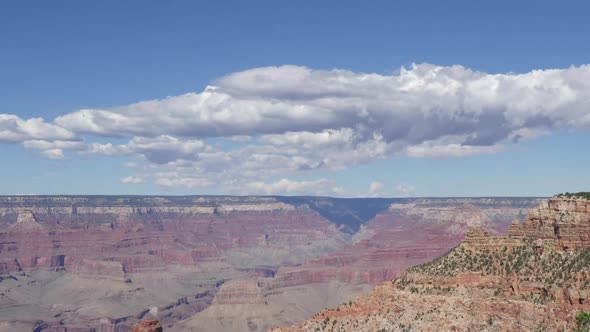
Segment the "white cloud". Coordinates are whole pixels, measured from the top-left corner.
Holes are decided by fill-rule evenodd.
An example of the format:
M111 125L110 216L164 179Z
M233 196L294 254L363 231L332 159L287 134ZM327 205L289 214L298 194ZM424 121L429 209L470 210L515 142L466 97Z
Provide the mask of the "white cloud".
M503 147L499 145L485 146L468 146L455 143L454 144L434 145L427 143L421 143L423 144L408 147L406 151L406 155L413 157L440 158L445 157L461 157L479 154L487 154L499 152Z
M302 149L315 149L321 146L347 146L353 141L354 135L353 129L349 128L342 128L337 130L325 130L317 133L305 131L295 132L287 132L283 134L276 134L263 136L261 140L264 142L277 146L296 146Z
M383 187L383 183L376 181L371 182L367 195L371 197L375 197L381 195L381 192L380 192Z
M22 142L26 140L69 140L75 138L75 134L74 133L55 124L46 123L42 118L33 118L26 120L24 120L17 116L12 114L0 114L0 142L5 142L9 143Z
M402 197L413 196L415 193L415 188L413 185L403 184L398 184L395 189L396 189L396 191L397 195Z
M123 163L123 166L129 168L137 168L139 166L138 163L134 162L127 162Z
M129 176L127 177L123 178L119 181L122 183L127 184L140 184L145 182L145 179L141 177L137 176Z
M53 141L41 140L27 140L22 143L25 148L30 149L34 149L41 150L40 155L45 158L53 160L57 160L65 158L63 150L79 150L85 148L85 143L81 141L67 141L57 140Z
M146 136L169 135L204 138L222 136L276 134L291 132L318 132L348 128L354 130L356 138L371 137L376 132L380 133L386 142L401 141L413 145L451 135L463 135L466 139L454 143L465 145L491 145L508 138L516 131L524 129L569 128L590 128L590 114L586 111L590 93L590 69L588 65L560 70L540 70L522 74L490 74L474 71L461 66L444 67L421 63L408 69L402 68L397 75L364 74L341 70L324 71L292 66L257 68L225 76L201 93L192 93L160 100L148 101L106 110L86 109L58 117L56 123L75 132L117 136Z
M590 65L562 69L538 70L520 74L490 74L459 66L442 66L419 64L392 74L361 73L344 70L317 70L296 66L254 68L222 77L201 92L152 100L106 109L82 109L57 117L51 124L39 118L25 120L11 114L0 114L0 142L23 143L26 148L39 149L43 156L54 159L64 158L64 149L116 157L131 156L144 163L140 169L162 187L202 188L224 184L224 188L242 188L264 192L287 190L307 182L286 180L281 183L267 183L268 179L289 176L307 176L315 170L338 171L351 166L399 156L427 158L458 157L499 152L513 144L559 130L590 130ZM400 194L412 194L410 186ZM98 143L95 135L103 136Z
M240 135L236 135L234 136L230 136L229 139L234 142L249 142L253 140L253 137L251 136Z
M202 177L196 177L189 174L183 174L176 172L167 172L163 173L157 173L155 183L163 187L182 187L191 189L196 188L204 188L213 185L213 182L209 179Z
M62 149L56 148L54 149L50 149L42 151L39 153L44 157L48 159L55 160L65 159L63 158L65 157Z
M297 194L308 193L321 194L338 192L342 189L334 186L334 182L326 179L322 179L311 181L294 181L284 178L276 182L271 183L259 182L251 182L246 185L248 193L262 194L266 195L285 194Z
M25 148L45 150L50 149L69 149L76 150L81 149L85 147L85 143L81 141L69 141L57 140L53 141L41 140L27 140L22 143Z
M144 156L149 161L157 164L161 164L180 159L198 159L198 153L208 149L207 144L200 140L183 140L167 135L162 135L157 137L133 137L127 144L119 145L114 145L111 143L102 144L96 143L91 144L86 152L92 154L115 156L138 155Z

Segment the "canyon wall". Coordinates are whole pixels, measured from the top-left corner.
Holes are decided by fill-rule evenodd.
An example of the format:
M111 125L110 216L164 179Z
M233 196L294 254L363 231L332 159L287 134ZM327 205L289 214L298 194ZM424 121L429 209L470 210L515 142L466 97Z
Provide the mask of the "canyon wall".
M218 328L219 317L225 317L223 329L234 332L244 328L260 332L276 322L292 323L327 305L332 305L359 293L367 286L399 276L409 267L439 257L462 240L465 232L471 226L480 226L492 233L505 231L513 220L524 216L526 210L539 202L536 198L343 199L319 197L264 197L196 196L161 197L119 196L0 196L0 323L12 326L42 326L41 330L52 331L94 328L103 331L127 331L142 318L156 317L165 328L211 326ZM200 324L206 319L212 324Z
M586 199L573 197L569 198L565 197L553 197L541 204L538 208L531 210L529 214L522 224L516 220L510 227L509 232L510 236L531 237L543 239L551 243L561 250L573 250L590 246L590 201Z
M272 282L276 285L287 286L336 280L348 283L365 283L374 284L397 277L403 273L407 267L427 262L442 255L458 244L463 238L466 231L473 227L478 227L495 234L505 233L515 218L524 218L528 210L542 202L542 199L532 198L426 198L395 201L369 221L361 226L359 231L354 235L352 243L327 254L318 259L308 260L297 266L281 267Z
M590 234L590 201L582 198L556 196L542 203L530 212L522 223L517 221L512 224L508 235L492 235L493 231L480 229L479 221L468 230L460 244L442 257L411 268L401 277L381 284L369 293L331 309L323 310L305 321L288 328L276 328L273 332L326 331L362 332L375 331L571 331L577 330L576 316L580 310L590 311L590 243L587 239Z

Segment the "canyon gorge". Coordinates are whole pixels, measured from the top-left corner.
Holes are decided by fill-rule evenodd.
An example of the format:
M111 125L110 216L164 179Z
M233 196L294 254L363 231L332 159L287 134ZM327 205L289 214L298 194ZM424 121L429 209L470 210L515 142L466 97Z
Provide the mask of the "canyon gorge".
M330 309L323 310L304 322L288 328L275 329L274 332L317 331L546 331L587 331L585 318L590 307L590 201L586 193L555 196L540 203L538 207L531 210L523 222L516 220L510 225L507 235L493 235L477 226L470 228L460 244L441 257L429 262L409 268L401 277L382 283L369 293Z
M318 311L344 303L382 283L402 276L408 268L435 260L463 241L468 230L475 227L492 235L509 233L513 237L522 237L533 229L544 241L565 251L583 246L587 239L579 236L582 226L559 226L563 236L556 240L552 238L553 226L547 226L547 211L556 211L554 202L543 203L542 198L358 198L342 199L323 197L233 196L1 196L0 201L0 331L131 331L134 325L145 319L157 319L165 331L265 331L273 327L294 325L315 315ZM529 210L540 205L546 208L520 222ZM469 232L467 241L475 235Z

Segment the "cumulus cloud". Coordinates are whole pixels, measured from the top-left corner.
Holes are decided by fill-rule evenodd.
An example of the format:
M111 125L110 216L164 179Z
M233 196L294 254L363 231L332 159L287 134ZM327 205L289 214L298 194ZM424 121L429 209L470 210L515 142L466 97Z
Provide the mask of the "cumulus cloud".
M57 140L53 141L41 140L27 140L22 143L25 148L45 150L50 149L67 149L78 150L84 148L85 146L84 142L78 141L67 141Z
M321 194L332 193L341 189L334 186L334 182L326 179L322 179L311 181L295 181L283 178L283 179L270 183L260 182L251 182L246 185L247 192L251 193L268 195L283 194L297 194L308 193Z
M24 147L28 149L32 149L41 150L40 155L45 158L54 160L63 159L65 158L63 150L80 150L85 148L85 143L81 141L67 141L57 140L53 141L41 140L27 140L22 143Z
M396 191L397 195L402 197L413 196L415 192L415 188L413 185L403 184L398 184L395 189L396 189Z
M213 185L213 182L209 179L204 177L200 177L189 174L185 174L178 172L173 171L171 172L159 172L155 174L156 181L154 182L158 185L164 187L182 187L191 189L198 188L204 188Z
M0 142L10 143L21 142L28 140L69 140L75 137L74 133L64 128L54 124L46 123L42 118L33 118L26 120L12 114L0 114Z
M105 155L116 157L133 156L145 163L143 168L161 187L203 188L223 183L229 188L246 188L260 192L280 191L298 187L286 179L281 183L266 183L267 179L296 175L317 170L338 171L354 165L400 156L427 158L458 157L502 152L509 145L550 133L555 130L590 130L590 65L561 69L535 70L527 73L490 74L459 66L438 66L430 64L418 64L391 74L362 73L345 70L316 70L299 66L262 67L230 74L215 81L203 91L104 109L81 109L58 117L51 122L36 118L26 120L14 115L0 113L0 142L23 143L26 148L38 149L46 158L63 159L63 150L77 150L81 153ZM410 194L414 189L407 187L400 194ZM95 135L103 136L98 143Z
M350 128L344 128L336 130L331 129L318 132L311 132L307 131L295 132L287 132L283 134L267 135L262 137L262 141L279 146L296 146L303 149L308 149L308 150L317 148L321 146L338 146L347 145L353 141L354 137L354 131Z
M461 157L479 154L486 154L499 152L503 147L499 145L485 146L475 146L463 145L456 143L440 145L425 143L421 143L423 144L408 147L406 150L406 155L413 157L431 158L454 157Z
M86 152L92 154L115 156L140 155L144 157L149 161L158 164L163 164L172 161L182 159L197 159L199 152L208 150L207 144L199 140L183 140L167 135L161 135L153 138L147 137L133 137L127 144L117 145L110 143L94 143L90 145Z
M57 160L64 159L64 157L65 157L62 149L56 148L55 149L51 149L45 150L40 152L41 155L46 158L52 160Z
M75 132L115 136L146 136L169 135L204 138L241 135L282 134L289 132L318 132L349 127L360 140L379 132L386 142L399 141L416 144L450 135L464 135L464 139L456 144L471 145L490 145L506 139L522 128L589 128L590 114L586 111L590 93L590 65L559 70L539 70L521 74L490 74L476 71L460 66L440 66L420 64L391 75L358 73L342 70L313 70L305 67L289 66L257 68L229 75L216 81L216 86L210 86L202 92L143 102L111 109L85 109L59 117L54 121L62 127Z
M368 189L367 195L371 197L379 196L381 194L380 192L383 187L383 185L382 183L377 181L374 181L370 183L369 190Z
M127 177L123 178L119 181L122 183L127 184L140 184L145 182L145 179L141 177L137 176L129 176Z

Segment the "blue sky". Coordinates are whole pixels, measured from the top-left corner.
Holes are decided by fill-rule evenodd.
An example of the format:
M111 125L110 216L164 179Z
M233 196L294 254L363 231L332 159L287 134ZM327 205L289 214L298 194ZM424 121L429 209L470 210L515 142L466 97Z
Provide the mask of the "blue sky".
M499 1L482 3L471 1L320 1L283 2L273 1L178 1L173 4L151 1L52 2L4 1L0 3L0 112L1 194L33 193L44 194L317 194L337 196L475 196L550 195L557 192L587 190L590 186L588 143L590 139L588 72L590 22L587 2ZM132 105L147 100L161 100L152 105ZM214 87L209 98L205 87ZM495 88L494 100L486 97ZM417 86L429 79L427 87Z

